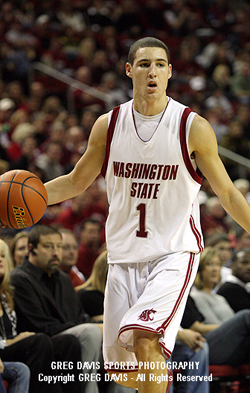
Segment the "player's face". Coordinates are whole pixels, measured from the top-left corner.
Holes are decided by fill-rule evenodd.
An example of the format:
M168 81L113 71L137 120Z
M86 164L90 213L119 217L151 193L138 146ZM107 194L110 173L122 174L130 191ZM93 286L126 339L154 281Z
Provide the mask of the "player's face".
M154 48L148 47L144 48L141 48L137 50L133 65L126 63L126 74L133 80L133 87L134 97L140 97L149 100L156 100L163 96L166 96L166 92L168 81L172 74L172 66L168 62L167 54L163 48L153 47Z
M63 265L71 267L75 265L77 261L78 253L78 245L76 240L74 236L70 234L67 233L63 233L62 236L63 243L62 261Z
M6 267L6 263L7 263L6 259L5 250L3 246L1 244L0 247L0 277L3 277L5 273Z
M202 269L201 277L204 288L213 289L219 281L220 280L221 262L220 258L216 256L215 256L211 258L209 262L207 262L203 270Z
M37 246L33 251L35 252L34 264L38 267L45 271L50 275L59 270L62 257L62 240L60 234L52 234L48 235L41 235L40 240Z

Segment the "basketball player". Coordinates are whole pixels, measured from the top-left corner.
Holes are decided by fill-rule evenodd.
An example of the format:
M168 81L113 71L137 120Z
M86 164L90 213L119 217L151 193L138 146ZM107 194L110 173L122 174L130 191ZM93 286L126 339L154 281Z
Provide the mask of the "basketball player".
M165 393L169 385L165 359L171 355L182 316L188 293L195 277L203 244L199 219L199 206L197 197L202 181L202 174L207 178L225 210L250 234L250 207L242 195L233 185L218 155L215 135L209 123L191 110L166 95L168 80L172 74L168 48L158 39L147 37L135 42L130 49L125 72L133 81L133 99L99 118L94 125L89 140L87 149L71 173L46 183L50 205L81 194L101 172L106 179L108 200L110 205L106 228L109 269L104 308L104 361L109 374L118 374L120 384L138 389L139 393Z

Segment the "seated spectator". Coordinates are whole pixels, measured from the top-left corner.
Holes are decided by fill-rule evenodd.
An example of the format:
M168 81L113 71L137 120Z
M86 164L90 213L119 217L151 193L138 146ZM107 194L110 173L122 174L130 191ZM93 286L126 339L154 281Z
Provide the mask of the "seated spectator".
M78 255L78 243L76 237L73 232L67 229L59 229L62 236L62 259L60 267L62 271L66 273L70 279L74 287L81 285L85 282L85 278L81 272L80 272L76 266ZM88 311L84 308L89 315Z
M36 159L36 164L43 172L45 181L48 181L54 179L54 178L64 174L66 172L61 164L63 149L60 142L51 142L47 147L46 152L38 156L37 161Z
M214 233L220 232L221 233L228 233L229 229L229 226L226 221L226 213L222 206L221 205L218 197L216 196L212 196L207 200L206 205L206 214L204 214L202 218L201 225L202 231L205 238Z
M231 264L232 250L231 242L229 236L225 233L215 233L207 238L206 241L206 246L210 246L214 248L218 253L220 257L222 262L221 271L221 278L219 285L226 281L227 277L231 274L231 270L230 266Z
M233 366L237 366L244 363L249 363L250 359L250 310L243 310L235 313L223 296L212 293L213 289L220 279L220 272L221 262L218 252L211 247L207 247L201 254L200 262L197 275L195 280L193 289L191 291L191 295L199 312L202 316L199 320L191 325L191 328L198 331L205 336L209 345L210 355L210 362L213 364L228 364Z
M28 367L24 363L18 362L4 362L4 364L0 358L0 373L1 377L0 382L0 393L7 393L2 379L8 382L8 392L10 393L12 392L29 393L30 377L30 371Z
M202 314L197 307L192 297L189 296L185 309L181 325L184 328L193 330L203 335L209 346L209 364L221 364L219 365L227 364L235 367L245 363L249 363L249 354L250 316L250 310L244 310L237 313L231 318L219 324L210 324L204 323L203 311Z
M86 282L80 286L76 287L76 291L78 291L78 295L83 307L90 316L96 321L103 322L103 305L106 282L108 270L107 257L107 251L103 251L97 258L94 263L92 271L90 276Z
M21 153L20 157L16 160L12 161L9 165L9 170L17 169L28 170L29 170L30 165L35 162L35 155L37 144L35 137L30 135L25 137L20 144L21 149Z
M23 260L24 256L28 256L28 232L24 230L23 231L17 232L15 236L13 238L10 243L10 250L14 266L15 267L21 264Z
M244 228L240 228L242 227L238 228L235 234L235 250L238 250L244 248L250 248L250 234L243 229Z
M212 291L221 279L221 270L222 262L218 252L211 247L206 247L201 254L200 262L198 272L195 280L193 289L191 291L191 295L195 301L197 307L204 316L205 318L204 322L208 324L219 324L233 317L234 312L223 296L212 293Z
M65 228L73 231L78 238L80 236L81 228L81 223L90 216L90 211L89 209L90 199L87 191L78 195L70 200L69 206L63 208L57 216L54 221L61 226Z
M62 258L62 235L55 229L48 226L37 225L33 227L29 233L29 256L24 259L23 263L13 270L11 276L11 283L15 289L15 300L16 308L19 324L19 329L27 328L37 332L45 333L51 337L55 335L63 336L65 334L70 334L78 338L81 344L82 362L87 362L90 364L101 361L101 353L102 333L100 328L91 322L91 318L85 313L78 300L72 284L68 276L60 270L60 265ZM83 368L82 371L85 375L83 384L85 391L98 392L97 381L93 376L96 372L96 368L92 369Z
M234 183L235 187L241 192L246 199L249 204L250 204L250 184L249 180L243 178L239 178L234 181Z
M250 64L249 60L245 60L247 61L242 61L239 67L234 74L231 79L231 87L232 91L241 103L248 104L250 103Z
M30 370L30 393L35 393L54 392L59 393L68 391L65 386L58 383L52 385L38 380L38 374L49 375L56 375L56 370L51 370L51 362L58 360L63 361L71 361L76 362L81 358L79 341L73 336L69 335L53 337L51 338L44 334L31 332L27 331L25 324L24 330L17 334L17 323L12 289L9 284L10 273L12 269L9 248L4 241L0 238L0 272L1 280L0 289L1 293L0 304L0 316L1 320L0 339L0 356L3 362L21 362L27 365ZM70 385L73 392L79 393L79 382ZM60 374L64 370L59 370Z
M249 288L246 284L250 282L250 249L240 249L235 252L233 257L231 266L232 274L228 276L225 283L218 289L218 294L223 296L227 301L231 307L235 312L245 309L250 309L250 297Z
M100 253L101 241L101 225L99 221L91 219L87 219L83 222L80 237L80 241L78 258L77 265L78 268L83 274L86 279L90 277L94 263L96 259Z
M244 129L242 124L237 117L236 118L232 118L228 125L228 132L222 138L220 142L220 146L225 148L231 151L244 157L249 157L250 153L250 146L249 141L244 135ZM230 176L233 181L240 177L238 167L236 166L234 161L226 157L222 157L225 166Z

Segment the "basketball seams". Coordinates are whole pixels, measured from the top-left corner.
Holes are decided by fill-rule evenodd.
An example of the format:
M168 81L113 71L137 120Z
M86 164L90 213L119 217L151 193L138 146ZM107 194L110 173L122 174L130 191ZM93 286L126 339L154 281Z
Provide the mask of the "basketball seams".
M22 184L22 185L31 189L39 195L44 201L47 206L47 203L43 195L38 191L34 188L30 186L25 184L25 182L29 180L30 179L36 179L36 180L39 178L32 176L28 177L30 178L25 179L23 183Z
M32 190L36 193L44 200L45 204L47 203L45 198L44 197L41 193L31 186L24 184L25 181L31 179L38 179L35 177L29 177L29 178L24 180L24 182L12 181L8 180L4 180L0 182L0 187L2 183L8 183L15 184L26 187Z
M21 187L21 192L22 198L24 203L31 218L33 225L34 225L35 221L34 223L33 217L28 206L24 197L23 188L24 188L24 184L22 184Z

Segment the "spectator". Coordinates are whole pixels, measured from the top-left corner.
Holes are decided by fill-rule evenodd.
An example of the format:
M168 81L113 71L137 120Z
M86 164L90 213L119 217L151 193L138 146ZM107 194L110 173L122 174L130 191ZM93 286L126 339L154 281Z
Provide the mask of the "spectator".
M183 328L192 330L198 332L204 336L209 346L209 365L219 364L222 365L227 364L234 367L244 363L249 363L249 350L248 346L249 338L249 318L250 314L248 309L235 314L232 318L220 324L210 324L204 323L204 316L198 309L192 297L189 296L186 306L181 324Z
M227 301L231 307L235 312L245 309L250 309L250 299L249 286L246 284L250 282L250 248L246 249L240 249L235 252L233 257L231 266L232 274L228 276L225 283L218 289L218 294L223 296Z
M249 180L241 178L234 180L234 184L238 190L242 193L250 205L250 184Z
M54 221L57 224L65 228L73 231L79 241L79 239L81 230L81 226L82 222L90 216L89 205L90 204L89 200L89 196L87 192L85 192L71 199L69 206L62 208L61 212L57 216Z
M191 294L199 310L205 317L204 323L211 324L218 324L230 318L234 315L234 312L223 297L211 292L219 282L221 278L221 270L222 262L218 252L211 247L206 247L204 251L202 252L198 271Z
M235 246L235 250L238 250L242 248L250 248L250 236L244 229L240 228L236 231L235 238L235 242L236 240Z
M73 232L67 229L61 228L60 232L62 236L62 250L63 248L62 257L62 261L60 266L61 270L65 272L69 277L74 287L81 285L85 282L85 278L81 272L80 272L76 266L78 255L78 243L76 237ZM93 316L88 313L87 309L83 307L90 316Z
M220 145L231 151L244 157L250 157L250 148L248 139L244 135L244 131L243 126L237 117L232 119L229 123L228 133L221 139ZM229 174L233 181L239 178L238 169L234 161L230 160L229 158L223 157L224 164L229 172Z
M205 243L207 247L213 247L218 253L220 257L222 262L221 271L221 275L220 286L227 278L227 276L231 274L231 267L230 269L232 254L232 247L231 242L229 236L225 233L215 233L207 238Z
M108 98L108 102L106 104L106 110L110 110L121 103L123 103L127 100L127 96L123 90L117 85L116 76L115 72L109 71L107 71L102 75L99 88L102 92L106 93Z
M56 371L52 371L51 362L58 360L63 361L77 361L81 359L80 354L80 347L79 343L74 337L70 335L54 337L50 338L44 334L36 334L25 329L17 334L16 330L17 326L16 314L14 308L14 302L12 290L9 283L11 268L11 260L8 245L0 238L0 274L2 277L0 290L1 290L0 312L1 316L0 343L0 356L3 362L15 361L22 362L28 366L30 370L30 393L57 392L55 393L67 392L66 387L62 391L60 383L53 384L53 386L44 382L39 381L38 374L47 375L57 375ZM75 384L71 384L72 392L79 393L79 384L77 380Z
M21 153L20 157L9 164L9 170L16 169L29 170L30 166L35 162L36 154L36 150L37 144L36 140L34 136L30 135L25 137L20 144L21 149Z
M37 157L36 164L43 172L45 181L48 181L53 179L65 173L65 171L61 163L63 150L60 142L51 142L47 147L46 152Z
M199 269L195 281L195 285L191 291L191 295L195 303L191 308L189 317L194 318L192 325L188 324L190 328L204 334L209 346L210 360L210 364L227 364L235 366L249 362L250 330L250 310L245 310L235 313L224 297L211 292L220 279L220 273L221 261L217 252L211 247L207 247L201 254ZM185 323L182 322L182 326L187 327ZM200 315L201 316L197 316L197 308Z
M225 220L226 216L226 213L221 205L218 197L216 196L212 196L207 200L206 205L207 211L205 215L203 217L201 224L202 230L205 238L213 233L218 232L228 233L229 227Z
M222 88L217 87L214 91L205 101L204 103L206 108L209 109L214 109L219 107L223 116L220 120L224 121L224 122L231 118L233 114L233 107L229 99L227 98L222 89Z
M83 222L81 231L80 238L79 252L77 264L78 269L81 271L86 279L90 277L94 263L100 252L101 240L101 225L99 221L91 219L87 219Z
M232 77L231 80L231 87L232 91L238 99L240 103L246 104L250 104L250 62L248 61L243 61L239 68Z
M17 267L12 271L11 282L15 289L15 300L17 313L19 324L19 330L25 326L36 332L42 332L50 336L58 335L61 337L65 334L71 334L78 338L81 345L82 359L82 363L87 362L90 364L101 361L101 348L102 334L99 327L91 323L90 317L85 314L77 298L72 284L68 276L59 269L62 257L62 238L61 233L49 226L42 226L36 225L29 233L29 256ZM95 366L93 369L82 368L82 371L85 375L83 386L86 392L98 393L97 379L93 376L96 372ZM92 373L92 378L88 377Z
M13 238L10 244L10 250L14 266L15 267L21 264L25 256L28 256L28 232L23 230L24 231L17 232L15 236Z
M76 287L77 294L84 308L89 315L96 321L103 322L103 307L104 295L108 270L107 257L107 251L103 251L97 258L94 263L92 271L90 276L87 281L83 284Z

